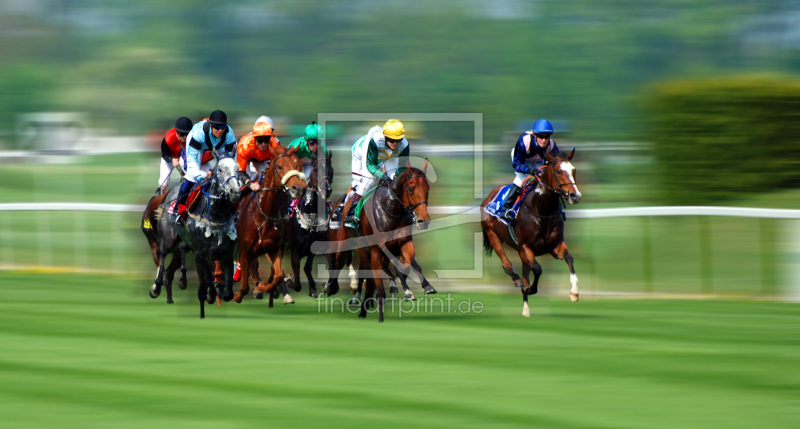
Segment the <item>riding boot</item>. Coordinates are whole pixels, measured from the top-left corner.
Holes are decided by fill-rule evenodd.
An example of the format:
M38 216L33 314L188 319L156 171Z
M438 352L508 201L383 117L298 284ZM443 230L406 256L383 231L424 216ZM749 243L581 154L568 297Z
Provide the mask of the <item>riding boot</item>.
M195 183L188 180L184 180L181 185L173 214L174 217L173 220L177 225L183 225L183 222L187 214L187 209L185 205L191 191Z
M349 228L357 229L359 224L359 220L356 214L356 208L362 196L358 194L354 194L345 220L345 226Z
M500 212L501 216L507 220L511 222L515 221L516 217L516 213L512 210L514 203L521 192L521 188L514 184L512 184L503 202Z

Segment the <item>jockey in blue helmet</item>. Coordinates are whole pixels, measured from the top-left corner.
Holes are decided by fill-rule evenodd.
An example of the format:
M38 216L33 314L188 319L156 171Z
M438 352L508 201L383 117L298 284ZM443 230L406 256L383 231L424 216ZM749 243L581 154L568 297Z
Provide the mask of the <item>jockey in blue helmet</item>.
M509 221L515 221L515 214L511 209L516 199L522 191L521 187L525 179L529 176L538 173L539 168L545 164L545 154L559 154L559 149L551 137L554 132L552 124L544 118L536 121L532 130L522 133L519 137L514 148L511 152L512 164L516 176L513 182L512 187L504 199L500 214Z

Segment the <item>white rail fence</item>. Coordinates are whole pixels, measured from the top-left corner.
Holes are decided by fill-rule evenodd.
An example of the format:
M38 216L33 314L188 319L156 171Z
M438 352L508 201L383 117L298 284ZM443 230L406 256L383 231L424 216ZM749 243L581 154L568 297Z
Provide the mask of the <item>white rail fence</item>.
M131 266L125 259L133 255L132 246L136 246L135 255L140 258L142 253L138 247L144 247L143 240L130 243L125 227L129 232L138 216L114 216L113 213L141 213L144 207L139 205L87 203L0 203L0 237L2 249L0 256L0 269L22 269L126 272ZM779 289L774 271L775 261L768 259L776 254L765 247L776 233L771 220L788 220L791 226L780 231L785 242L800 243L800 215L800 210L787 210L752 208L685 206L637 207L602 209L566 210L568 220L612 218L640 218L642 276L643 292L651 292L655 262L651 252L652 246L648 219L666 216L685 216L696 217L698 222L697 244L700 258L702 293L713 294L711 221L717 217L735 217L752 219L759 224L755 229L759 238L752 245L757 251L761 275L761 295L770 295L792 300L800 300L800 244L794 246L783 254L784 277L790 283ZM453 225L480 221L480 208L471 206L431 206L428 211L433 215L450 217ZM98 253L96 248L90 253L89 246L98 242L105 243ZM11 212L30 213L12 221ZM58 254L61 264L54 260L54 254ZM21 222L27 228L17 228ZM54 216L51 212L64 212Z

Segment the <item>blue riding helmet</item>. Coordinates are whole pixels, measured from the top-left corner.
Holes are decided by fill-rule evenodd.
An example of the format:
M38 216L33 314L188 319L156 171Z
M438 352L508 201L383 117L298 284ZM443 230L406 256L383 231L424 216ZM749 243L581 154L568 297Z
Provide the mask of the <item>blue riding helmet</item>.
M553 134L554 132L553 127L551 123L545 119L541 119L536 121L533 128L533 133L544 134Z

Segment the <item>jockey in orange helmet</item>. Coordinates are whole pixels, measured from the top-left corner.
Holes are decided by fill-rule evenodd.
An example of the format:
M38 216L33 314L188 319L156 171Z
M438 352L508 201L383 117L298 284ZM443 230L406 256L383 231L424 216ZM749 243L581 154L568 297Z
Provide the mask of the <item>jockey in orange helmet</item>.
M262 116L254 125L252 132L245 135L239 140L237 151L237 161L239 168L239 173L240 181L254 191L260 190L260 186L258 183L260 175L269 167L269 163L273 156L269 149L280 147L280 142L274 133L274 127L271 120L267 116Z

